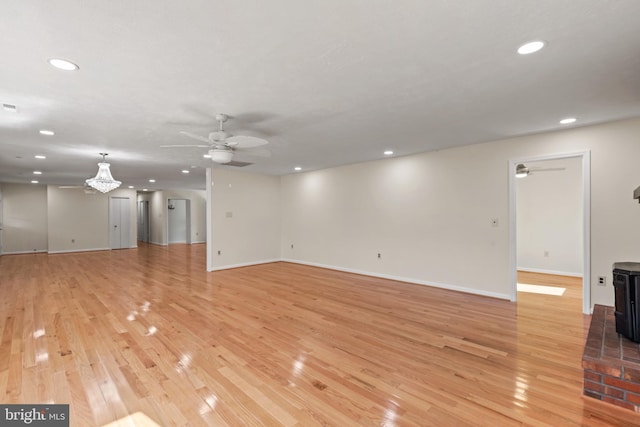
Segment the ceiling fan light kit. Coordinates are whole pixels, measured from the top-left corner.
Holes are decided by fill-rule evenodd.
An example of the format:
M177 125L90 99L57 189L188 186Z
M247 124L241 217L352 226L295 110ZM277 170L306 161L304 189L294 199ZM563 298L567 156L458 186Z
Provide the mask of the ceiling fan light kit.
M208 154L213 162L221 164L229 163L233 157L233 151L229 149L223 148L216 148L209 150Z
M523 178L529 175L529 169L523 164L518 164L516 167L516 175L515 173L516 178Z
M103 156L103 161L98 164L98 171L95 177L86 180L86 184L95 189L103 193L106 193L113 190L117 188L121 185L121 182L114 179L110 171L110 164L105 162L106 153L99 153Z

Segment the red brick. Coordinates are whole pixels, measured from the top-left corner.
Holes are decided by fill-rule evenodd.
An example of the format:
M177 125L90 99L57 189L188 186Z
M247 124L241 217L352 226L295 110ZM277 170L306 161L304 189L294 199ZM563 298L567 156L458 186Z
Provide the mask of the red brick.
M603 384L585 380L584 383L584 390L588 390L602 394L605 394L605 387Z
M637 405L640 405L640 395L634 393L628 392L627 391L626 400Z
M640 393L640 384L637 384L607 376L605 376L603 380L604 384L619 388L625 390L631 391L636 393Z
M596 372L585 370L584 373L584 379L592 381L601 383L602 381L602 375Z
M623 400L628 400L626 399L625 398L625 391L616 388L610 387L604 387L604 394L608 396Z
M582 360L582 368L589 370L619 378L621 377L621 367L617 365L616 366L612 366L600 363L594 362L596 361Z
M603 396L602 400L606 402L610 403L623 408L632 410L637 411L637 407L634 404L620 400L612 398L607 396Z
M624 368L624 373L623 378L633 383L640 383L640 370L627 367Z
M591 390L584 389L583 392L584 395L598 400L602 400L603 396L600 394L595 392L589 391Z

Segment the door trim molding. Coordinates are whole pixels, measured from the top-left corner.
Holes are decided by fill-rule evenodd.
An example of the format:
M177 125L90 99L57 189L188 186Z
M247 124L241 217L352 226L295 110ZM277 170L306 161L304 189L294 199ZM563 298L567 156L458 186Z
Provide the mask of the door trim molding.
M590 219L591 213L590 209L591 203L590 197L591 189L591 154L590 150L573 152L517 158L508 160L508 181L509 197L508 201L509 219L509 271L510 301L517 302L517 248L516 183L515 172L517 164L545 160L551 160L578 157L582 158L582 193L583 199L582 203L583 225L583 253L582 310L584 314L591 314L592 310L591 301L591 274Z

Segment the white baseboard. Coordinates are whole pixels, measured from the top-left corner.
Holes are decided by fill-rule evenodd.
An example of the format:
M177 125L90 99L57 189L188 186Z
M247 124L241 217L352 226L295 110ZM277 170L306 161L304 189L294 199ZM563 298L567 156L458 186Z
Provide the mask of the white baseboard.
M207 271L216 271L230 269L250 266L270 263L282 261L281 259L273 259L269 260L265 260L250 262L235 264L229 265L217 266L212 269Z
M496 298L500 299L509 300L510 298L508 294L492 292L471 288L417 279L371 272L360 270L329 265L290 259L281 259L280 261L306 265L357 274L393 280L403 282L428 286L466 293Z
M149 241L150 244L162 246L167 246L167 244L165 243L156 242L152 241Z
M533 268L521 267L517 267L518 272L519 271L537 273L566 276L583 278L583 273L569 272L559 271Z
M47 253L51 254L72 253L82 252L103 251L111 251L111 248L106 247L108 248L87 248L70 250L50 251Z
M204 240L200 241L192 241L191 244L203 244L207 242Z
M20 251L2 252L2 255L13 255L26 254L41 253L45 253L49 252L45 249L41 249L41 250Z

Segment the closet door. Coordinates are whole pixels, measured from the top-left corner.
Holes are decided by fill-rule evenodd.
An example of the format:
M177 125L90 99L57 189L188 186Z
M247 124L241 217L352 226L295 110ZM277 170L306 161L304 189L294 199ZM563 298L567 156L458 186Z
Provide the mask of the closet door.
M130 225L129 198L115 197L110 197L110 245L111 249L129 248L130 244L129 239Z

